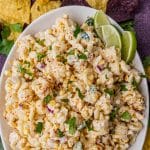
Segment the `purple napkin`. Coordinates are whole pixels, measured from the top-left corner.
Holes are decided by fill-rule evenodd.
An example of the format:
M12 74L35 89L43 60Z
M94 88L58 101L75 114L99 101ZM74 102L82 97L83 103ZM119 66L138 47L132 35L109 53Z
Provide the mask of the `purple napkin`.
M107 7L106 13L111 17L118 22L127 21L125 20L133 19L135 15L135 13L139 5L139 0L109 0Z
M137 12L135 16L135 28L137 36L138 44L138 51L141 57L142 58L146 56L150 55L150 0L140 0L140 7L139 7Z
M2 55L0 55L0 74L2 69L2 68L6 59L6 56Z

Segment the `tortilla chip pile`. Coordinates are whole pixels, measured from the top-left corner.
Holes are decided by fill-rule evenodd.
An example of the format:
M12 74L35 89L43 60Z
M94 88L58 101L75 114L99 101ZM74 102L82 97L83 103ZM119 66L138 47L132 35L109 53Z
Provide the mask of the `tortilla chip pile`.
M53 9L57 8L61 6L74 5L79 5L90 6L97 9L101 9L105 11L106 11L106 8L108 0L0 0L0 19L2 22L11 23L15 23L28 24L32 22L32 21L40 16L45 13Z
M32 7L31 8L31 21L32 21L40 16L45 13L49 11L50 10L57 8L61 6L61 1L59 0L54 1L46 0L36 0Z
M9 25L8 24L20 23L22 26L30 24L31 22L43 14L51 10L62 6L73 5L82 5L96 8L97 9L101 9L106 12L106 8L108 0L0 0L0 23L5 25L5 24ZM10 36L7 38L10 40L16 40L20 33L14 32L12 32Z
M29 0L0 0L0 18L1 20L6 22L7 23L22 23L22 24L26 23L30 23L30 9L31 1Z
M90 6L96 9L103 9L101 10L106 11L106 7L107 7L108 0L86 0Z

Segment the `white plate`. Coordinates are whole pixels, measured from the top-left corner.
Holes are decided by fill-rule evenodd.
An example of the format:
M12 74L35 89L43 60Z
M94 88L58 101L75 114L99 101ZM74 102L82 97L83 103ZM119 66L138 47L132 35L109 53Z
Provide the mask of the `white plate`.
M67 7L63 7L49 12L45 14L38 19L36 20L27 27L24 31L19 38L20 38L25 35L29 34L33 34L51 27L55 22L56 18L60 17L64 14L68 14L71 18L79 23L81 23L85 21L88 16L92 16L95 14L96 10L88 7L78 6L69 6ZM6 61L2 71L0 83L0 131L2 138L3 145L5 150L10 150L8 138L9 132L10 134L10 129L6 121L2 115L5 107L5 95L4 86L6 78L4 75L5 70L6 70L11 67L12 61L13 60L17 57L16 54L16 43L15 43ZM146 79L143 79L140 86L140 89L145 98L146 108L145 113L144 111L145 117L143 120L143 128L141 132L139 134L135 143L131 146L130 150L142 150L142 148L145 138L147 130L149 114L149 98L148 87ZM139 71L144 72L144 71L140 58L138 54L136 54L136 56L134 60L134 65ZM112 19L110 18L111 23L117 27L121 32L123 31L119 25Z

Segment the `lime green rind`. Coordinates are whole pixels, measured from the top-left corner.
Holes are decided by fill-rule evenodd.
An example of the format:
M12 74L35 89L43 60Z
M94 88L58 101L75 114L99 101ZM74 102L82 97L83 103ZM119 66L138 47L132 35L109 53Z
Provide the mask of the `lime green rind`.
M134 32L128 31L124 31L122 35L122 40L123 46L122 51L121 55L122 53L122 59L126 61L128 63L132 62L132 61L134 58L136 53L137 45L136 37Z
M94 17L94 27L96 31L98 36L102 39L103 38L102 35L101 27L102 25L106 25L110 24L109 20L106 14L101 10L99 11L97 11Z
M105 25L101 27L102 29L102 33L103 39L106 45L104 46L108 47L115 46L115 47L120 49L121 51L122 45L121 38L120 34L116 28L112 25Z
M94 27L97 34L105 44L106 47L116 46L115 47L120 49L122 58L124 60L128 63L130 63L134 58L136 53L137 45L136 37L134 33L135 32L128 31L124 31L121 36L119 32L113 25L111 25L109 20L107 16L104 12L100 10L101 11L97 11L94 17Z

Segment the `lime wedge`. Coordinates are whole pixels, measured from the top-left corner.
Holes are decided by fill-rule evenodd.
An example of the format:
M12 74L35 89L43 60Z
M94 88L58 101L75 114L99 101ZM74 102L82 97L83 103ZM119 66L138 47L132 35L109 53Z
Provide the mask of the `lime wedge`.
M124 31L122 34L122 48L121 55L122 53L122 58L128 63L130 62L134 59L137 47L137 43L135 33L131 31Z
M112 25L103 25L105 26L101 26L102 32L103 42L104 42L106 47L108 47L115 46L115 47L120 49L121 51L122 45L120 34L116 28Z
M100 10L101 11L96 12L95 16L94 17L94 26L97 33L100 38L102 38L102 34L101 27L102 25L106 25L110 24L110 23L107 16L104 12Z

